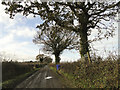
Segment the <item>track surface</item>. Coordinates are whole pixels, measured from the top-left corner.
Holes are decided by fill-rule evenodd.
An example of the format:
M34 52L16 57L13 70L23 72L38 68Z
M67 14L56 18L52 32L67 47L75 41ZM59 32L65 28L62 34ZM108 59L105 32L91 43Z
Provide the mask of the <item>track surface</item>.
M36 72L25 80L15 88L65 88L65 87L62 83L61 81L55 73L51 70L50 70L48 66L46 66L40 70Z

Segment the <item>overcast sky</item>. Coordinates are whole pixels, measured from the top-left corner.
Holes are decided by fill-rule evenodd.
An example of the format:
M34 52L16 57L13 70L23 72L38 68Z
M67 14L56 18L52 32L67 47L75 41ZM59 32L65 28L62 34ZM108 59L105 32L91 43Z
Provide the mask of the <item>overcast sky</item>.
M5 7L0 4L0 37L0 52L6 52L7 56L9 56L11 58L18 58L16 59L20 61L27 60L34 60L36 55L38 55L39 51L39 47L32 42L32 40L37 30L35 27L39 24L43 22L42 21L39 17L33 18L32 15L31 15L27 17L23 17L22 15L18 14L13 18L15 19L11 19L10 20L9 15L5 14L4 8ZM106 56L108 54L108 51L116 51L117 53L118 45L118 30L116 29L115 35L114 37L109 39L110 40L103 40L100 42L96 42L92 43L93 47L99 50L97 53L98 54L101 56ZM79 52L74 50L68 51L69 50L65 50L61 56L61 61L75 61L80 58ZM91 38L95 36L93 35L97 33L96 32L95 30L92 34ZM54 56L49 55L53 58L54 60ZM116 23L115 25L117 26L118 24ZM103 52L106 50L107 52ZM41 52L42 54L42 51Z

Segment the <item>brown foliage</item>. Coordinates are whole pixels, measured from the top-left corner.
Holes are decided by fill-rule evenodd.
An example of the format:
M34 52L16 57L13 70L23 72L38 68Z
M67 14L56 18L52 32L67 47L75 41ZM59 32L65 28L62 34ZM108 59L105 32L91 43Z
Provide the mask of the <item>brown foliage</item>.
M99 61L99 64L98 62L94 62L90 64L88 64L84 62L79 61L71 63L62 63L61 66L61 70L65 73L69 74L69 75L73 76L73 77L76 82L76 87L83 88L114 88L116 87L117 89L118 85L118 65L117 60L106 60L102 61L103 60Z

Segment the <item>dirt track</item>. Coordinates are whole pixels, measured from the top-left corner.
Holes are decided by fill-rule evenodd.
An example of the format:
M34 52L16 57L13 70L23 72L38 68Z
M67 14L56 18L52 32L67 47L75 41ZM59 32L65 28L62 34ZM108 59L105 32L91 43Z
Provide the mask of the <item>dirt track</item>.
M65 87L62 83L61 81L55 73L51 70L50 70L48 66L45 66L45 67L35 73L29 77L16 87L17 88L64 88Z

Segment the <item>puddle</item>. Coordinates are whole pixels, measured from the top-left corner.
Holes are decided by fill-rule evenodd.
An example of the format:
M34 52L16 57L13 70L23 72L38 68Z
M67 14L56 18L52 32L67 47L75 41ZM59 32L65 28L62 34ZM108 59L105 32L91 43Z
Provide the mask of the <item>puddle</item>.
M53 77L49 76L45 78L47 80L52 78Z

